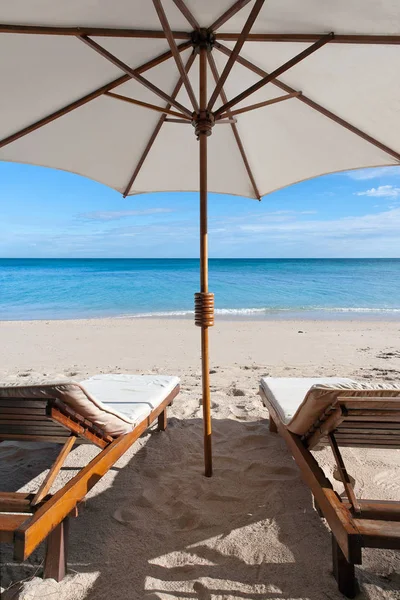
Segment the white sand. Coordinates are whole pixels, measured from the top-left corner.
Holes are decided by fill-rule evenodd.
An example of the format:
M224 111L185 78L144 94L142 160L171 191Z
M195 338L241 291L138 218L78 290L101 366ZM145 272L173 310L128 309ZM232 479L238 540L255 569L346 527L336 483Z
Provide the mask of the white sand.
M334 375L400 382L399 323L368 322L220 321L211 331L211 374L214 426L214 478L202 477L202 442L199 332L190 321L109 319L91 321L0 323L1 345L0 380L22 383L45 377L65 376L80 379L98 372L131 372L176 374L182 378L182 390L171 411L170 425L166 433L147 432L91 492L82 515L71 523L69 574L61 584L36 578L13 586L1 596L6 600L82 600L190 600L340 600L331 571L330 532L313 509L310 493L301 481L298 470L282 439L268 432L266 412L257 393L259 377L263 375L290 376ZM357 479L357 494L363 498L400 499L400 450L349 450L344 451L350 471ZM2 491L33 490L43 478L57 451L53 446L23 449L5 444L0 445L0 483ZM392 551L364 550L364 565L357 569L362 599L400 599L400 556ZM35 575L43 559L43 547L38 548L23 567L12 562L12 551L2 546L2 588ZM80 447L72 452L60 482L69 478L97 452L93 447ZM328 475L333 472L333 462L327 449L317 454Z

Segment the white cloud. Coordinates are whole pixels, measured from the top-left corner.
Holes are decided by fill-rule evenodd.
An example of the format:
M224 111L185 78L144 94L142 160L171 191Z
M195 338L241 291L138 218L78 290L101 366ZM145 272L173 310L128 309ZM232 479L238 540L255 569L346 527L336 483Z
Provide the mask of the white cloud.
M354 170L347 172L346 175L350 178L354 180L368 180L382 177L399 176L400 174L400 167L394 166L390 166L388 167L374 168Z
M170 213L174 211L172 209L164 208L151 208L143 210L112 211L95 211L87 213L82 213L76 216L81 219L96 221L110 221L132 216L144 216L165 213Z
M397 236L400 229L400 207L380 213L361 216L344 217L336 220L309 220L280 223L258 221L253 223L242 224L237 228L245 235L251 233L264 235L266 240L270 238L290 239L294 241L303 241L311 236L319 239L324 243L329 238L335 239L340 238L354 239L361 237L376 237Z
M391 198L400 196L400 188L389 185L384 185L376 188L372 188L365 191L357 192L353 195L361 196L376 197L391 197Z
M275 211L268 213L271 215L302 215L317 214L317 211L312 211L308 210L306 211L286 210L277 210L279 211Z

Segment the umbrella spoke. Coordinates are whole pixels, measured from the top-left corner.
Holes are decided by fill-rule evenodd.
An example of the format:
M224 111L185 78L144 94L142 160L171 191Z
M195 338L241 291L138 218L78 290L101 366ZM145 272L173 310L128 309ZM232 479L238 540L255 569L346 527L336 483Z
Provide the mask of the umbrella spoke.
M128 75L123 75L118 78L71 103L54 112L26 127L0 140L0 148L5 146L40 128L74 110L95 99L109 91L125 83L132 78ZM171 51L168 51L153 59L134 69L137 74L144 72L151 69L172 57ZM186 49L191 45L190 42L185 42L179 46L180 52Z
M85 36L80 36L79 39L113 64L119 68L136 81L140 83L145 87L169 103L177 108L189 117L193 116L192 115L191 111L178 102L148 80L139 74L125 63L119 59L93 40Z
M256 0L254 5L231 54L225 66L213 92L208 103L207 110L211 111L220 93L220 91L229 75L238 55L244 44L252 26L257 18L265 0Z
M373 35L351 34L336 34L331 43L336 44L343 44L392 45L400 45L400 35ZM298 34L292 33L288 34L280 33L249 33L245 42L255 41L253 42L284 42L291 43L295 42L306 43L312 43L319 40L322 34ZM215 33L216 40L233 41L239 39L240 33L223 33Z
M184 124L192 124L192 122L186 119L178 118L170 118L166 117L165 122L177 123ZM213 124L217 125L221 125L228 124L237 123L237 119L231 118L233 119L228 119L220 120Z
M149 109L158 112L175 116L188 123L191 123L191 119L180 113L169 109L164 108L145 102L122 95L110 92L106 92L105 95L119 100Z
M225 118L228 114L232 116L244 113L256 109L285 101L292 98L300 96L303 92L292 92L294 93L287 94L258 103L251 105L232 111L230 111L220 116L220 118Z
M190 124L192 123L188 120L175 118L167 118L166 117L165 122L177 123L184 124Z
M323 36L320 40L288 61L258 82L254 84L218 109L214 115L217 117L225 112L227 108L230 108L243 100L255 92L278 76L291 68L322 47L327 43L332 40L335 34L331 33L330 34Z
M150 150L154 143L162 126L166 119L166 115L164 113L160 118L139 160L127 185L124 191L123 195L124 199L129 193L142 167L144 162L149 154ZM182 76L180 77L172 93L172 98L175 98L179 92L183 84ZM185 67L186 73L188 73L194 62L196 56L193 52L189 58L187 62ZM169 109L172 105L167 104L166 108Z
M164 31L121 28L85 27L61 27L53 26L31 25L5 24L0 24L0 33L26 34L33 35L81 36L83 35L97 37L112 37L135 38L165 39L165 35ZM173 34L176 39L190 39L190 33L182 31L173 31Z
M179 52L170 27L167 17L162 5L161 0L153 0L153 3L162 26L178 69L195 112L199 111L198 103L191 84L186 72Z
M208 29L209 31L214 32L224 24L239 11L251 1L249 0L238 0L213 23Z
M232 124L232 131L234 136L246 170L248 175L256 197L259 201L261 197L252 171L239 134L238 129L235 124ZM213 55L209 52L208 58L211 71L216 82L219 80L219 75L218 71ZM221 100L225 105L227 101L227 97L223 88L221 87L220 94ZM228 110L225 116L232 117L232 112ZM219 123L220 121L215 122Z
M353 125L347 121L301 93L297 97L297 99L326 117L373 145L394 158L400 162L400 153L387 146L363 131ZM268 73L243 57L239 56L236 61L250 70L262 77L266 77ZM290 94L297 91L290 86L275 78L270 82L275 86ZM231 50L216 41L215 47L224 54L229 56Z
M188 9L183 0L173 0L173 1L185 17L194 30L196 30L200 29L200 26L196 19L189 9Z
M110 37L121 38L165 39L165 33L161 30L155 30L123 28L92 27L88 26L80 27L69 27L34 25L6 24L0 24L0 33L37 35L74 36ZM331 43L337 44L396 45L400 45L400 35L364 34L337 34ZM250 33L245 41L268 42L290 42L311 43L317 40L322 36L317 34L292 33L288 34L282 33ZM209 27L209 31L214 31L220 27L239 10L251 1L249 0L239 0L236 4L225 12L214 24ZM232 32L215 33L215 38L222 41L236 41L241 34ZM173 30L174 39L190 39L190 32ZM178 5L179 0L172 0Z

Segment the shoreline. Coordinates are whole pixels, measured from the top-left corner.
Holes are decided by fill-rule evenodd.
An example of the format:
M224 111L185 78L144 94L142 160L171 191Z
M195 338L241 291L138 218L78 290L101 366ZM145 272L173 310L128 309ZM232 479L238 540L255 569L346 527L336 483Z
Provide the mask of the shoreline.
M400 309L341 308L336 310L332 309L293 310L289 309L272 310L256 309L215 309L215 321L236 323L241 322L283 322L287 321L292 322L298 321L303 322L329 322L342 321L351 322L355 321L366 322L400 322ZM4 323L57 322L73 322L78 321L82 322L122 320L133 321L194 321L194 310L187 311L171 311L148 313L89 316L26 318L27 319L13 318L8 319L0 318L0 325Z

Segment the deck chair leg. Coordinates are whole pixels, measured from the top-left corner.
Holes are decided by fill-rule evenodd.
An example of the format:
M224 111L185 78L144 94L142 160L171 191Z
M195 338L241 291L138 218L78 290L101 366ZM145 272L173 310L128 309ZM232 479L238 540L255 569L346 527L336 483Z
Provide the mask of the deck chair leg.
M160 414L158 417L158 430L161 431L165 431L167 427L167 409L165 408Z
M354 598L357 593L357 583L355 575L355 569L354 564L348 562L337 542L333 534L332 535L332 546L333 568L333 573L338 585L339 591L347 597L350 598Z
M278 433L278 429L276 424L271 415L271 412L269 415L269 431L273 433Z
M47 539L47 544L44 568L44 578L50 578L54 579L58 582L62 580L66 574L67 568L68 533L69 529L69 518L67 517L50 533Z
M350 477L348 473L344 462L338 445L334 434L331 431L328 435L328 437L335 460L340 478L343 483L345 490L346 495L352 507L352 510L356 513L361 513L361 508L359 503L355 495L353 485Z

